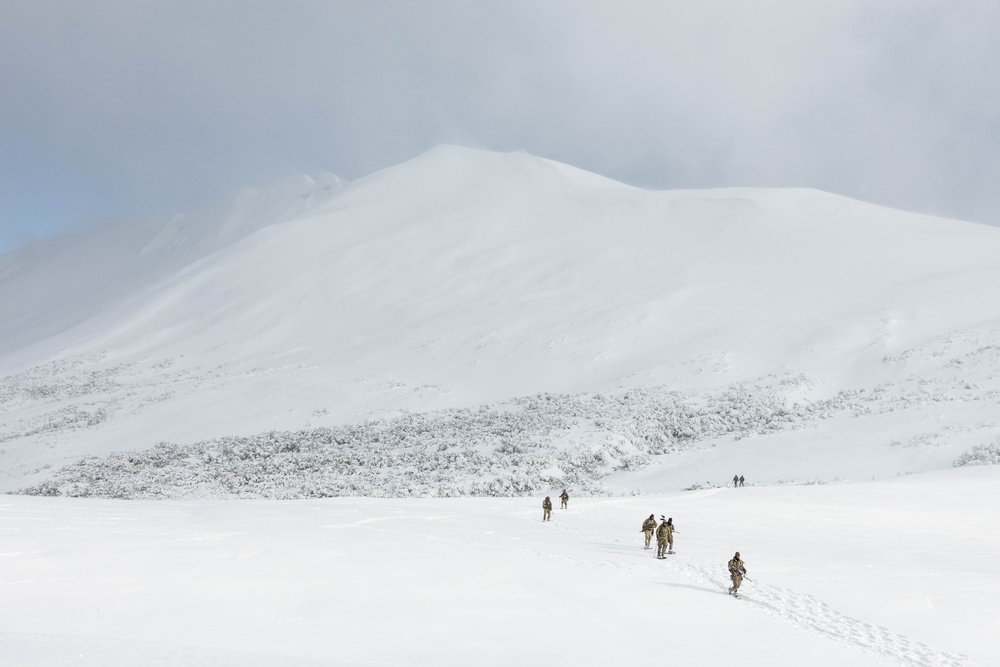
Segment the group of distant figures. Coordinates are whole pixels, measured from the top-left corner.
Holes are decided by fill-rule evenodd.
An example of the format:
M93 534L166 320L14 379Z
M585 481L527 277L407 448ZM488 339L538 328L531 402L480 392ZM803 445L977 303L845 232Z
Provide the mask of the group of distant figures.
M656 558L661 559L666 558L666 554L673 554L673 536L676 531L671 516L671 518L660 517L661 522L658 527L653 513L642 524L641 531L644 535L645 541L645 548L649 550L654 531L657 538L657 549Z
M543 513L543 521L547 521L551 520L552 502L549 496L546 496L542 503ZM561 504L561 509L568 509L568 504L569 496L566 489L563 490L560 496Z
M655 514L650 514L641 527L645 542L645 549L651 548L652 539L655 533L657 541L656 559L666 559L666 555L675 553L673 548L675 528L672 517L667 518L661 514L659 525L655 518ZM746 573L746 569L738 551L728 563L728 567L732 584L728 592L735 597L739 597L738 590ZM551 521L552 502L550 497L546 496L542 503L543 513L543 521ZM561 509L567 509L569 498L568 491L564 488L560 495L561 503ZM736 475L733 479L734 487L744 486L745 481L742 475Z

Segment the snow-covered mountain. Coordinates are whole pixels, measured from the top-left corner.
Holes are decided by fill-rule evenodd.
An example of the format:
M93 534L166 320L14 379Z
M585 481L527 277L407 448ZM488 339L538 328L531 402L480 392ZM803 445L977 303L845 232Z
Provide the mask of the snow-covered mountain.
M736 469L763 483L860 479L946 467L974 447L973 459L997 455L1000 357L1000 229L892 210L813 190L646 191L538 157L443 147L349 184L333 176L293 179L261 191L247 190L223 207L195 216L91 230L0 256L0 405L0 489L43 483L57 467L86 456L148 451L158 443L208 443L170 456L188 461L178 483L206 461L264 447L338 443L351 451L313 462L318 466L407 468L411 476L377 487L384 474L331 492L510 493L533 491L540 482L600 480L612 489L665 491L727 480ZM425 458L442 447L477 456L479 480L460 481L463 460ZM404 449L426 464L392 458ZM504 467L518 469L512 482L502 480ZM194 483L206 493L237 493Z
M668 657L683 664L972 666L997 664L997 509L989 502L1000 468L951 467L1000 462L1000 229L894 211L811 190L643 191L537 157L444 147L350 184L328 174L244 192L210 212L79 232L0 257L0 489L47 495L186 499L170 502L7 496L0 509L4 597L0 663L23 665L319 665L618 664ZM638 526L649 512L672 514L678 526L676 552L659 561L643 548ZM738 601L728 597L726 562L739 548L750 571ZM569 487L570 506L543 523L539 500ZM218 502L215 497L317 498L290 502ZM529 498L362 498L406 496L534 496ZM751 488L723 488L736 472Z

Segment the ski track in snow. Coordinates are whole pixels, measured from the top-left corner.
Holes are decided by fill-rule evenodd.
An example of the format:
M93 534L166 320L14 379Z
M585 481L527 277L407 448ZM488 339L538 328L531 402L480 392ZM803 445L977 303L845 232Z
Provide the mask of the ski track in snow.
M937 650L886 629L840 613L815 596L751 581L747 592L746 579L739 598L752 608L782 620L807 631L823 635L834 641L852 645L867 654L886 659L900 665L930 667L967 667L974 664L967 656ZM693 560L687 562L670 559L670 563L678 570L690 578L722 591L728 590L729 580L714 574L720 567L711 567Z
M970 667L976 664L964 655L937 650L886 629L840 613L818 598L809 594L758 583L751 583L749 596L742 587L740 600L751 608L810 632L822 635L834 641L850 645L868 655L887 660L894 664L916 667ZM716 574L723 566L700 559L674 555L666 560L668 564L690 579L708 588L726 592L730 585L728 578ZM556 524L559 530L576 533L593 539L608 540L607 535L571 526ZM614 501L604 501L585 507L584 511L600 505L618 504ZM626 541L611 537L612 542L624 545ZM615 499L621 503L629 502L632 498ZM644 568L636 574L647 575L648 569ZM710 493L718 491L714 489L702 493Z
M822 600L812 595L752 581L744 583L739 602L748 608L832 641L848 645L877 660L909 667L972 667L977 664L965 655L938 650L887 629L840 613ZM662 567L650 556L651 552L619 538L554 520L548 523L555 529L606 544L610 542L629 550L637 548L649 562L640 566L632 559L610 559L597 562L533 548L508 545L505 549L522 557L543 558L565 562L587 562L604 567L613 567L621 573L648 580L655 567ZM729 580L719 573L722 565L684 555L674 555L667 559L668 565L703 588L723 593L729 588ZM585 515L595 509L634 502L634 498L624 497L597 501L576 507L574 514ZM415 532L407 536L481 548L483 544L473 539L448 538ZM400 533L395 529L376 528L371 521L358 523L357 527L384 532ZM539 510L519 510L508 515L517 518L542 514ZM714 493L714 489L703 493Z

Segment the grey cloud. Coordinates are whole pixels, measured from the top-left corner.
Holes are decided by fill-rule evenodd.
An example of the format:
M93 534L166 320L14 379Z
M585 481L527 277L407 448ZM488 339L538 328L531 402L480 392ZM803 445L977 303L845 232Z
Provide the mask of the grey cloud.
M403 2L147 2L3 2L0 30L0 84L7 93L0 108L0 202L0 250L12 235L96 217L187 210L240 185L265 183L291 173L330 170L350 179L406 159L442 141L500 150L523 149L646 187L811 186L898 207L1000 223L1000 196L993 185L1000 176L1000 91L1000 6L992 2L941 3L927 0L823 3L761 2ZM34 205L41 190L50 194L47 203Z

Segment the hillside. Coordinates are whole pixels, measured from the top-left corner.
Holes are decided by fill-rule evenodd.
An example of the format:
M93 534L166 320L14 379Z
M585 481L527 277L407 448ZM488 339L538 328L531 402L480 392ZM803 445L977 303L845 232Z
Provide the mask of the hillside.
M316 482L280 477L277 486L322 495L530 493L544 484L572 483L589 492L678 489L726 481L738 469L759 483L860 479L947 467L976 445L988 461L1000 431L993 408L1000 391L1000 229L895 211L812 190L644 191L533 156L443 147L349 184L332 177L294 179L191 218L85 232L0 257L0 302L10 305L0 326L0 457L5 491L45 482L56 468L87 456L131 452L105 466L101 492L79 486L93 468L47 489L113 496L123 474L143 477L148 494L270 495L275 475L297 474L304 451L315 468L338 479ZM206 461L223 461L247 488L194 479ZM372 468L387 469L346 487L342 479Z

